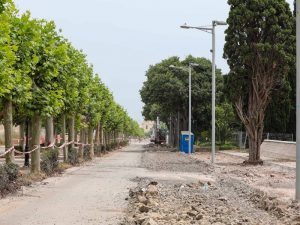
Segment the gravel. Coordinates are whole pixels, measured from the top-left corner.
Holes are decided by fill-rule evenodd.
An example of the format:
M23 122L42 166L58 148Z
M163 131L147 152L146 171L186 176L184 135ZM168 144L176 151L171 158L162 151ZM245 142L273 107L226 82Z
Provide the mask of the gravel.
M246 182L220 170L207 163L185 155L171 151L171 149L146 147L146 151L142 154L142 162L141 166L157 173L178 173L183 172L191 174L199 174L204 176L211 176L214 178L213 182L202 179L192 182L180 181L172 179L158 179L154 182L153 178L140 177L135 180L138 182L136 188L130 190L130 196L128 210L123 225L142 225L146 224L153 225L191 224L240 225L249 224L253 225L262 224L266 225L287 224L300 224L300 217L299 213L300 207L299 203L288 201L283 202L275 197L250 185ZM254 175L250 171L247 177ZM245 173L242 169L241 173Z

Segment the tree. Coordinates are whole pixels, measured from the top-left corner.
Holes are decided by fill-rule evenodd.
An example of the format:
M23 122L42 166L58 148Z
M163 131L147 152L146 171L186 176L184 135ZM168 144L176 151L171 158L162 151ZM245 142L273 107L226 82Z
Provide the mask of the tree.
M32 99L27 106L27 110L31 113L31 121L32 135L31 148L34 149L40 145L40 131L42 118L45 118L59 114L63 106L63 91L57 84L59 73L59 69L64 63L66 59L66 45L56 31L56 28L54 22L47 22L41 19L38 23L40 35L40 41L35 43L37 47L36 58L37 63L34 68L32 68L29 74L32 81ZM40 170L40 151L39 148L31 154L31 171L37 174Z
M224 144L228 136L232 130L234 126L234 124L236 120L234 112L232 105L226 102L224 102L222 103L217 105L216 108L216 126L219 134L219 138L222 144Z
M171 57L155 65L150 67L146 74L147 79L140 92L142 100L145 104L143 114L146 119L155 120L157 116L168 125L171 134L170 136L173 146L177 146L179 139L179 132L188 129L188 72L183 70L170 68L170 64L179 67L187 68L190 63L196 63L201 66L193 68L192 79L192 109L193 129L198 135L202 131L210 129L211 125L211 62L204 58L197 58L189 56L182 61L177 57ZM220 70L217 70L217 102L222 101L223 79Z
M226 88L229 90L229 97L235 105L238 115L244 125L249 136L249 158L248 162L254 164L261 163L260 154L260 148L264 126L265 115L266 109L272 98L272 93L276 87L281 86L289 70L289 64L293 58L293 46L295 38L293 34L293 18L288 3L284 0L259 0L255 1L237 0L229 0L230 10L228 21L229 26L226 32L226 42L224 50L224 56L227 60L230 67L230 71Z

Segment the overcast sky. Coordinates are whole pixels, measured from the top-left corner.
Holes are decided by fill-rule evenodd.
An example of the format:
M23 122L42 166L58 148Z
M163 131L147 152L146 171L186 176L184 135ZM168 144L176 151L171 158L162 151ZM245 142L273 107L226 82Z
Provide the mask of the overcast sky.
M210 25L212 20L226 20L229 9L226 0L124 0L16 0L17 7L22 11L30 10L33 17L54 20L58 28L62 29L64 34L78 49L82 49L88 56L88 61L94 65L95 73L99 73L101 78L114 94L116 101L126 108L131 117L141 122L143 119L141 114L142 108L139 92L145 79L145 73L149 66L158 62L168 57L176 55L182 58L190 54L199 57L211 58L211 34L193 30L183 30L178 27L186 22L190 25ZM225 74L229 71L226 61L222 59L222 51L224 43L224 27L217 27L217 66L222 69ZM294 0L288 0L290 4Z

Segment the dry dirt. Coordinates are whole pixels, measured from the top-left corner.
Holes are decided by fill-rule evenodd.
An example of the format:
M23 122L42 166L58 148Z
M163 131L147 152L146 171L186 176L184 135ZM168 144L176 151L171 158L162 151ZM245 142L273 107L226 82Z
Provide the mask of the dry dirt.
M219 163L213 167L209 162L209 154L198 155L193 158L176 152L172 152L167 148L146 147L147 151L142 155L142 166L151 171L162 174L181 174L185 179L174 179L174 176L164 177L164 180L160 177L149 179L149 177L139 177L135 179L138 183L136 188L131 190L129 194L130 200L126 219L122 224L130 225L197 224L219 224L238 225L249 224L253 225L300 224L300 205L289 198L289 193L282 194L281 188L286 189L292 188L292 184L295 180L294 174L289 171L285 171L281 168L274 168L271 166L263 166L255 167L242 165L242 159L233 158L222 155L217 156ZM195 180L196 175L200 179Z

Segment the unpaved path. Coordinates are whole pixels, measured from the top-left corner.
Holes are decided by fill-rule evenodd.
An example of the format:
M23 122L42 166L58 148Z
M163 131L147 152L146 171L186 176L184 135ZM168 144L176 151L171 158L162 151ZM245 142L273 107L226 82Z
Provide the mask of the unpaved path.
M130 225L186 225L190 224L209 225L209 224L220 225L300 225L300 213L299 215L300 204L287 200L282 202L278 197L270 195L250 183L238 178L245 175L248 170L262 169L257 167L249 167L238 170L243 165L236 165L236 174L232 172L224 170L223 168L189 156L175 152L167 148L159 148L148 146L143 154L142 159L142 166L148 169L147 174L152 173L153 177L149 176L140 177L137 188L130 191L130 204L128 210L127 216L123 224Z
M110 225L117 224L123 218L127 203L125 199L128 195L128 188L135 186L137 184L131 181L136 175L136 173L143 173L142 169L139 168L141 157L142 144L134 144L121 151L112 153L102 158L98 158L84 166L70 169L61 177L56 177L50 178L37 185L25 189L22 195L20 192L18 196L10 197L0 200L0 224L3 225L90 225Z

